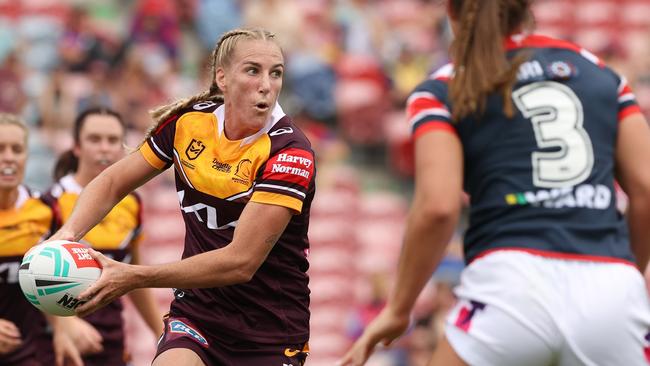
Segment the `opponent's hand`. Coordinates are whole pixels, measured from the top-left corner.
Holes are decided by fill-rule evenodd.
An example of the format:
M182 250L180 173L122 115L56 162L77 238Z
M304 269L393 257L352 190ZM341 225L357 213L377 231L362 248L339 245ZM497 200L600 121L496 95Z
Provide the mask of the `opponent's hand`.
M108 258L102 254L90 248L88 252L102 267L102 272L100 278L93 284L79 295L79 299L88 299L88 301L80 306L76 310L76 314L81 317L85 316L108 304L117 298L137 287L134 266L122 263Z
M91 324L84 320L76 317L56 317L52 324L54 329L53 340L54 351L57 366L69 365L78 366L83 366L82 355L86 355L98 353L104 350L102 343L103 339L101 335Z
M374 351L376 345L380 342L385 346L389 346L394 340L404 333L409 324L409 318L408 314L405 315L395 314L386 307L382 311L368 326L359 339L355 342L350 350L338 361L337 366L359 366L363 365Z
M4 319L0 319L0 354L6 354L11 352L17 349L22 343L20 331L14 323L8 320Z

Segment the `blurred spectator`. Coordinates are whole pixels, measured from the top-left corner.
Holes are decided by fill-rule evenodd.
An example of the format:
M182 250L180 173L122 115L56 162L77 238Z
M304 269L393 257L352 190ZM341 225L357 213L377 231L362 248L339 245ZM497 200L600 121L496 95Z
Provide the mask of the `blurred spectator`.
M7 55L0 66L0 111L17 115L22 115L23 109L27 100L26 96L23 90L22 83L22 78L23 70L19 62L16 53L12 52Z
M231 29L239 28L242 24L241 2L234 0L221 0L217 1L211 0L198 0L196 5L194 14L198 36L204 49L212 49L222 34Z
M172 60L176 59L177 55L179 35L179 22L174 4L172 0L140 0L136 6L131 28L130 41L135 44L155 44L163 47L167 54Z
M104 52L99 34L93 28L92 21L86 9L82 7L73 7L64 23L65 27L61 38L59 42L59 54L65 70L71 72L84 72L89 71L90 65L97 60L107 60L108 56Z

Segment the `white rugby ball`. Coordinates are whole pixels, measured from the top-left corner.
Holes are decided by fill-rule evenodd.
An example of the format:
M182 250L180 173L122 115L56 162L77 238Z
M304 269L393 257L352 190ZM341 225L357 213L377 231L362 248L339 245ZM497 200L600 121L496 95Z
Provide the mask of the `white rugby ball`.
M96 281L101 276L101 265L92 258L88 251L88 246L80 243L63 240L55 240L34 246L25 254L19 268L19 282L21 289L27 300L40 310L53 315L62 316L70 316L75 315L75 309L86 301L78 300L78 295Z

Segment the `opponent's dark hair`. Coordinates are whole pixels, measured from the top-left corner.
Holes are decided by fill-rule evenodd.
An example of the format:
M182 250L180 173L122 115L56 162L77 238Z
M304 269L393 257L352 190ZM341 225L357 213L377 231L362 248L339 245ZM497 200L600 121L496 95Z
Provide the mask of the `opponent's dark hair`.
M78 114L75 119L72 132L73 134L74 145L77 146L80 144L80 133L88 117L94 115L105 115L115 117L121 125L124 136L126 133L126 124L122 117L118 112L106 107L91 107ZM67 174L77 172L79 161L78 157L74 154L73 149L69 149L60 155L56 162L53 175L56 182L57 181Z
M526 60L526 53L521 53L509 61L506 57L504 46L505 37L532 23L531 0L449 0L450 11L453 18L459 21L459 29L451 48L451 57L454 64L455 75L450 82L450 97L453 107L453 117L455 121L472 114L480 114L484 112L486 96L496 90L503 96L504 104L503 108L506 115L511 118L514 113L511 94L519 66Z

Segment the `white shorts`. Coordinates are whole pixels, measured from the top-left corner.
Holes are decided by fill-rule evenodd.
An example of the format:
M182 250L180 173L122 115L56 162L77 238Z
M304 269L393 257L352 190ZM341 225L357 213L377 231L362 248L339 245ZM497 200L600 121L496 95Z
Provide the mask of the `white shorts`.
M498 366L596 365L621 366L650 366L650 305L644 279L636 268L628 264L579 261L548 258L515 250L494 252L471 263L461 275L461 284L454 290L459 300L448 316L445 333L452 347L463 360L473 366L493 365Z

